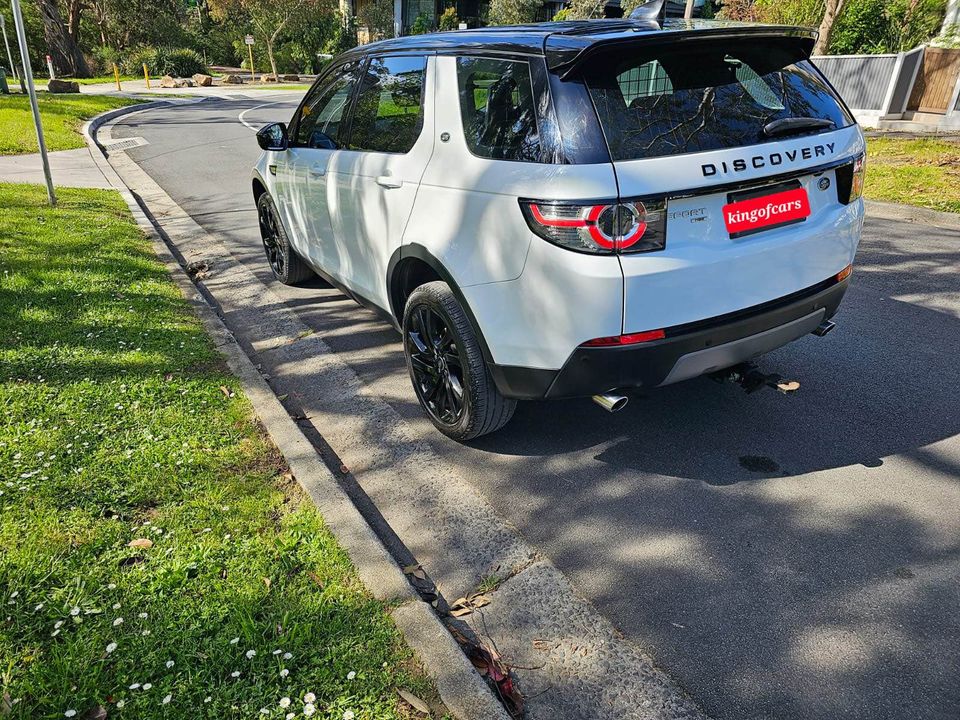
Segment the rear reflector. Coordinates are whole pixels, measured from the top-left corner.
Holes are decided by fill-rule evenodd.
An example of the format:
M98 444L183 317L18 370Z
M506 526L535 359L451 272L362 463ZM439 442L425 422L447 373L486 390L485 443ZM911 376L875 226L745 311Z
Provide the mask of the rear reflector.
M616 336L601 337L583 343L580 347L612 347L645 343L663 339L665 338L665 332L661 329Z

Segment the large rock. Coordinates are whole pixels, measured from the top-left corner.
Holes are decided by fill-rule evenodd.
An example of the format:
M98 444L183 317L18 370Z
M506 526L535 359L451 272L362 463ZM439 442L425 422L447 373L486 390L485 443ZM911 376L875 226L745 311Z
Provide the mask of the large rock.
M173 88L177 87L176 83L178 79L173 77L170 75L165 75L161 78L160 85L161 88Z
M193 79L198 86L207 87L211 86L213 81L212 76L205 74L201 73L193 74Z
M277 82L278 80L276 75L270 74L264 74L260 76L260 81L264 83Z
M241 84L244 82L240 76L232 74L227 74L222 77L220 81L223 84Z
M51 93L80 93L79 85L77 82L58 79L52 79L48 81L47 90Z
M300 76L296 74L286 74L281 76L281 80L285 82L300 82Z

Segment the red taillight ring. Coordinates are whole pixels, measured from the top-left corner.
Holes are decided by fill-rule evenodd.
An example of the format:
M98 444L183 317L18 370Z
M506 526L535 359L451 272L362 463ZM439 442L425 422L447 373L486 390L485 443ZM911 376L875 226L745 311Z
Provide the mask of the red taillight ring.
M559 227L578 228L586 226L586 222L581 219L565 219L555 218L549 219L543 215L537 204L530 203L529 207L535 221L542 225L552 227Z

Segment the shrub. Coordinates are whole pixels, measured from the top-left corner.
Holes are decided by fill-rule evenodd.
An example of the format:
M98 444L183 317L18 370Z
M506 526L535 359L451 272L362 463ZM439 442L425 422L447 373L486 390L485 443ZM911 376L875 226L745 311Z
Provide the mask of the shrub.
M459 26L459 20L455 7L452 6L445 9L438 19L438 29L442 31L456 30Z
M425 13L421 12L417 16L410 30L410 35L416 35L425 34L431 31L431 24L429 16Z
M553 22L559 22L566 21L572 19L572 15L571 10L567 8L563 8L554 15L552 19Z
M142 46L125 52L121 53L119 65L122 72L128 75L139 76L143 72L142 68L145 63L151 74L158 74L156 67L156 63L157 49L147 46Z
M120 55L114 48L107 46L99 46L93 49L90 65L95 74L100 75L112 74L114 62L121 66Z
M186 48L179 48L157 53L157 73L172 75L176 77L189 77L197 73L206 73L207 71L202 59L196 51Z

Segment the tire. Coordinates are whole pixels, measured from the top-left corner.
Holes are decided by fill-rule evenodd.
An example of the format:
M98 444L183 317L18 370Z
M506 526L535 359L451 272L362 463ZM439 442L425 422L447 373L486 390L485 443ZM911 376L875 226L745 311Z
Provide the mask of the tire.
M315 274L290 245L289 239L272 198L267 192L262 192L257 201L257 208L260 231L266 257L274 276L282 283L288 285L295 285L312 278Z
M499 430L513 417L517 402L502 396L497 389L484 360L476 335L465 312L446 283L435 281L416 288L406 302L403 320L403 344L409 374L419 401L435 426L444 434L458 441L468 440Z

